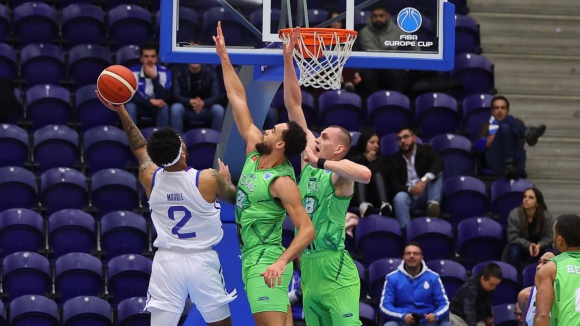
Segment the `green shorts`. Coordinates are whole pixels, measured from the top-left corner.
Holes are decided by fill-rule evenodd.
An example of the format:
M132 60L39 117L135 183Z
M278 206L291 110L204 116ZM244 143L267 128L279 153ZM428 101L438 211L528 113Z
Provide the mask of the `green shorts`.
M329 250L311 254L303 254L300 265L303 294L303 306L306 323L309 326L358 326L362 324L359 317L360 280L356 266L347 251L333 251Z
M282 276L282 284L278 285L274 288L269 288L266 284L263 276L259 275L278 259L285 249L283 247L271 246L261 246L252 249L251 251L247 252L242 255L242 277L245 285L245 289L252 313L252 314L269 311L277 311L286 313L290 304L288 296L288 287L292 277L293 271L293 264L289 262Z

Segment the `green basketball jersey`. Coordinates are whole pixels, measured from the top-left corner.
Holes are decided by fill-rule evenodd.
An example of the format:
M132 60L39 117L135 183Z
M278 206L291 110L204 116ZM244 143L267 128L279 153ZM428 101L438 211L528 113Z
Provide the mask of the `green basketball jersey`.
M276 177L289 176L295 181L294 170L289 161L285 161L282 165L268 169L257 169L261 156L257 151L253 151L246 158L240 179L238 183L235 213L239 241L242 252L244 252L260 245L274 245L281 246L282 232L282 225L286 212L282 205L277 202L271 195L269 189L270 184Z
M551 259L557 266L556 276L554 286L554 292L555 296L552 307L551 314L551 326L580 325L580 252L564 252L559 255Z
M302 195L302 202L313 223L316 233L316 239L305 249L305 253L310 253L328 250L344 250L345 225L346 214L350 201L351 197L338 197L335 193L335 188L332 182L332 172L326 170L314 168L308 165L302 171L299 187Z

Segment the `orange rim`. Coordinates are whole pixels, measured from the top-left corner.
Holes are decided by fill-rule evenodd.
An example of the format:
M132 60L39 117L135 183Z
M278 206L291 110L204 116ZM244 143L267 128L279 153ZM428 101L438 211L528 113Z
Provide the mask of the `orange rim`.
M311 59L310 53L315 54L318 58L322 58L322 51L318 51L320 47L332 45L335 40L340 39L341 43L347 40L348 36L352 38L357 36L359 33L353 30L330 28L300 28L300 33L304 47L309 51L304 51L303 55L307 58ZM288 36L295 32L296 28L279 29L279 37ZM298 41L296 45L297 50L301 45ZM321 37L324 41L322 44L318 41ZM333 37L337 34L338 38ZM315 38L315 34L319 35Z

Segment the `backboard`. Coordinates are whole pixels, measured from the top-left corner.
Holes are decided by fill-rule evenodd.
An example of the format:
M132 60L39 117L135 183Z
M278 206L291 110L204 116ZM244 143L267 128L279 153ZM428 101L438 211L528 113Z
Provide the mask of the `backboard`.
M426 70L449 70L453 69L455 41L455 14L454 5L443 0L246 0L163 0L160 16L160 57L163 62L219 64L211 36L215 34L217 21L221 21L231 61L236 65L260 65L264 69L283 65L281 46L278 30L287 27L327 27L335 21L341 21L343 28L358 30L359 36L345 67ZM381 36L379 41L364 36L376 26L372 22L380 18L370 19L377 4L384 6L391 17L387 31L391 36ZM337 12L340 16L330 19L331 12Z

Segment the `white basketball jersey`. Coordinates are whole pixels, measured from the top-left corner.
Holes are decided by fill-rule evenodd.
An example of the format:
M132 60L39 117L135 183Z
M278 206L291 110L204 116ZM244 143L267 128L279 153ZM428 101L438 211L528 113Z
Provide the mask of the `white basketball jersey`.
M533 326L533 323L536 312L536 296L537 292L535 286L532 286L527 311L525 316L525 320L528 326Z
M209 249L220 242L223 236L223 230L220 218L220 206L218 202L208 203L201 195L198 189L199 171L189 167L185 171L169 172L160 167L154 174L152 184L152 189L149 201L152 221L158 236L152 245L156 247L169 249L173 248L190 249Z

